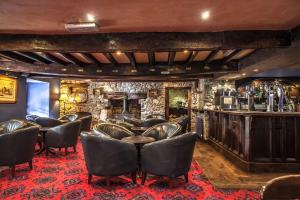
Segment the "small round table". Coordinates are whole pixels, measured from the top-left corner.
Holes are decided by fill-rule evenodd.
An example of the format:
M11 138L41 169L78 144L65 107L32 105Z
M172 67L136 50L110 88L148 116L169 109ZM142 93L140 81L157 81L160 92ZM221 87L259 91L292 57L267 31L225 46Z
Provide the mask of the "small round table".
M131 136L123 138L122 137L122 141L129 142L127 143L135 144L137 151L138 160L139 170L141 166L140 157L141 146L143 146L145 144L150 143L155 141L155 139L151 137L141 136L142 135L138 135L136 136Z
M55 155L55 152L51 151L50 149L45 147L45 139L46 141L45 135L47 132L51 127L41 127L39 131L39 132L42 136L42 146L40 150L39 149L37 153L36 151L36 155L39 155L45 151L46 151L46 154L47 156L48 152L54 155Z

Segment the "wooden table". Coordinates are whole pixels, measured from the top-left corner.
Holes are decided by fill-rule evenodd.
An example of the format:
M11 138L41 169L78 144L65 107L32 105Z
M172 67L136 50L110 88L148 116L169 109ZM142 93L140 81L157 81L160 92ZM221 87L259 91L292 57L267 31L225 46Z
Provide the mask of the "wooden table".
M150 143L155 141L155 139L151 137L141 136L142 135L138 135L136 136L131 136L123 138L122 137L122 141L129 142L127 143L135 144L137 150L138 162L139 170L141 166L140 158L140 154L141 148L144 144Z
M132 132L133 132L137 135L140 135L150 127L132 127L130 128Z

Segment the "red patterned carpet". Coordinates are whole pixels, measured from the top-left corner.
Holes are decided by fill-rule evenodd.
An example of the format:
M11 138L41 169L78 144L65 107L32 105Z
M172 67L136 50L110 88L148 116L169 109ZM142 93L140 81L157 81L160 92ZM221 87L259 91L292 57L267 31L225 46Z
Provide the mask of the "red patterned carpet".
M152 200L156 199L173 200L190 200L203 199L207 200L238 199L259 199L259 193L256 191L215 189L209 182L196 162L193 162L189 175L189 183L184 183L183 179L179 178L176 188L169 189L165 179L160 180L156 177L148 178L146 182L145 186L140 185L140 179L138 179L138 184L133 184L128 177L122 177L113 179L110 188L106 188L104 179L99 177L94 177L92 186L87 184L87 171L85 165L81 147L78 147L78 153L71 153L66 157L63 152L59 153L57 157L51 156L46 158L45 154L35 157L34 162L34 168L31 172L27 164L17 166L16 179L9 179L9 172L8 168L0 168L0 199L67 199L79 199L124 200L128 199L141 200Z

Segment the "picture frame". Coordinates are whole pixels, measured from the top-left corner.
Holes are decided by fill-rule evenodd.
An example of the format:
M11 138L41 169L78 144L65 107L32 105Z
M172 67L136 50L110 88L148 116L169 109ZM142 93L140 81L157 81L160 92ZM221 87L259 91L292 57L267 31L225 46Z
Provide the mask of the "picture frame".
M4 75L0 75L0 104L12 104L16 103L17 97L18 82L16 78L12 78Z

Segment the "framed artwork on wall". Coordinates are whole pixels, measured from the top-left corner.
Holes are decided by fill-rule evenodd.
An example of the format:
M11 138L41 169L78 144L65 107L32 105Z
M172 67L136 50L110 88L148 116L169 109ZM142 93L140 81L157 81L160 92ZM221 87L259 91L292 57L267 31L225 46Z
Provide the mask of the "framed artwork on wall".
M0 102L1 104L8 103L16 103L17 93L17 79L8 77L9 76L0 75Z

